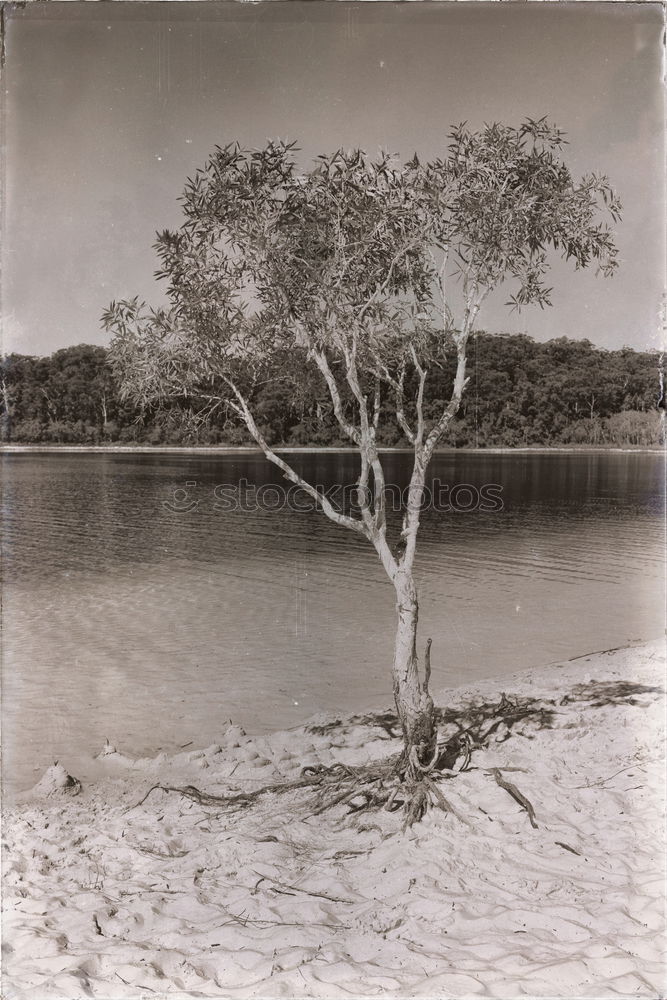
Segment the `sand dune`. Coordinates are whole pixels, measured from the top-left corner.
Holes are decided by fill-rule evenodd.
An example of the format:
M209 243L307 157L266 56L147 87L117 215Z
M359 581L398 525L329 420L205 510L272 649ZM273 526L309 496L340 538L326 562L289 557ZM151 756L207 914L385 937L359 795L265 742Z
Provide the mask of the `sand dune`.
M35 790L5 812L4 840L3 994L4 998L266 997L560 997L665 996L664 657L660 642L588 657L503 679L502 688L518 710L492 730L487 748L473 753L472 768L441 783L459 818L435 809L409 831L402 833L400 814L382 811L348 816L345 805L314 817L308 790L266 794L242 809L200 804L177 793L155 790L138 806L151 785L188 786L220 796L297 778L303 764L362 764L399 748L386 713L351 719L318 718L302 728L252 740L228 724L215 746L135 761L111 745L103 749L98 782L80 789L66 782L67 771L51 770ZM488 731L501 696L500 682L487 681L472 688L439 693L445 734L469 723ZM535 806L536 829L523 806L494 780L494 767Z

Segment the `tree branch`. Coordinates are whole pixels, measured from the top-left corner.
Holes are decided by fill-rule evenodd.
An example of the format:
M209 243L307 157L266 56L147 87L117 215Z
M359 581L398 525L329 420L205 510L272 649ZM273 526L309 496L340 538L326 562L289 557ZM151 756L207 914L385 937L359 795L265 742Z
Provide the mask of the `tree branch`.
M374 432L376 434L379 423L381 403L381 385L380 380L376 377L374 392L373 425L372 423Z
M361 471L357 485L363 526L367 536L374 546L391 580L396 570L396 564L386 541L386 488L383 469L376 445L375 431L379 417L379 383L375 386L373 419L369 421L368 404L360 384L356 364L357 336L356 325L353 329L351 349L344 336L339 337L346 367L346 378L359 407L360 427L356 427L345 418L338 386L325 354L322 350L314 347L307 331L302 331L310 344L311 354L326 380L337 420L347 435L358 446L361 462ZM369 486L370 469L373 473L373 504L370 503L371 493Z
M399 425L409 442L414 445L416 440L415 434L410 427L405 416L404 407L404 385L406 370L405 360L403 360L398 381L393 383L395 388L396 398L396 414Z
M385 484L384 473L377 449L374 426L369 419L368 402L360 384L356 362L358 339L357 323L352 327L352 344L351 348L345 342L343 346L346 365L346 375L348 383L359 405L361 431L359 445L362 461L367 461L372 468L374 481L374 527L384 536L386 526L385 513Z
M417 428L415 436L415 443L421 444L423 440L424 428L423 403L424 391L427 373L418 360L417 354L413 344L411 342L410 351L414 365L419 377L419 383L416 402L417 420Z
M468 339L479 311L484 300L489 293L489 287L480 293L476 285L470 293L468 279L466 275L464 286L467 298L464 314L464 320L461 332L454 334L457 351L457 365L452 392L449 403L436 423L429 433L424 448L425 462L429 462L435 448L451 420L458 411L463 393L468 381L465 374L466 368L466 351Z
M232 379L223 375L224 381L230 388L238 403L230 402L230 406L242 417L252 436L262 450L267 459L282 470L287 479L304 490L319 506L329 519L335 523L348 528L371 540L371 536L367 527L363 522L336 511L326 496L322 494L313 486L299 475L291 466L275 453L266 441L259 429L244 397Z
M344 432L355 444L360 445L361 441L361 436L359 428L350 423L345 417L339 390L334 376L327 359L323 351L311 347L311 355L325 379L334 408L334 413L339 424Z

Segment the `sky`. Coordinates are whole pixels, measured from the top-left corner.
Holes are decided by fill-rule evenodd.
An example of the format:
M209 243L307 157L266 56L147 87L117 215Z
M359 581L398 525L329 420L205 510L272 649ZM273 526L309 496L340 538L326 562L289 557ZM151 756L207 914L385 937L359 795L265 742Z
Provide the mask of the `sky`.
M586 337L605 348L660 346L660 315L664 277L664 112L661 81L663 15L659 3L354 3L291 0L249 4L179 2L51 3L6 10L6 64L2 112L5 135L2 307L2 350L41 355L74 343L108 344L99 316L111 300L136 295L157 305L165 296L155 277L154 232L181 224L178 200L187 177L205 162L214 145L238 140L242 146L259 147L269 138L297 139L304 166L318 153L359 146L374 155L380 148L404 157L444 155L450 126L465 120L474 128L495 120L514 124L546 114L568 134L567 161L576 174L606 172L625 206L618 233L621 267L612 279L596 277L593 269L576 272L556 259L549 284L554 286L552 309L529 308L518 315L507 310L508 287L493 295L480 317L479 326L494 331L526 332L540 341L559 336Z

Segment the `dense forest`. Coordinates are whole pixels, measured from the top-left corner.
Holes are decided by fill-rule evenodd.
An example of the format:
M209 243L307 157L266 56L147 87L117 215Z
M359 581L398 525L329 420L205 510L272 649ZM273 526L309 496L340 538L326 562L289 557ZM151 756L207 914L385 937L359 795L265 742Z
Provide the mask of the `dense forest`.
M525 335L496 335L480 332L471 342L469 369L470 381L460 413L451 426L448 444L457 447L555 445L636 446L661 444L658 354L625 348L615 351L600 350L588 341L560 338L541 344ZM80 345L59 350L47 358L12 354L2 358L1 440L14 443L196 445L252 443L246 430L233 415L221 409L205 422L198 417L196 403L186 399L159 410L140 412L120 399L104 347ZM266 379L250 391L259 425L271 443L290 445L343 445L326 390L303 366L297 364L292 379ZM449 366L445 363L429 387L429 406L434 414L442 409L454 372L454 358ZM387 411L382 443L389 446L406 444Z

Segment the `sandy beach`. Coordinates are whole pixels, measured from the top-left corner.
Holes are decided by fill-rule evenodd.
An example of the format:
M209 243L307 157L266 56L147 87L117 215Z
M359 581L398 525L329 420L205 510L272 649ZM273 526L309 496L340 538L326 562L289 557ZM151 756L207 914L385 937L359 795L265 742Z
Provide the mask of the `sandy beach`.
M472 753L470 768L438 782L453 811L430 810L422 821L404 832L400 812L350 810L346 804L314 816L311 789L261 794L250 805L203 803L179 791L149 790L156 784L223 797L297 779L305 765L358 767L401 748L388 708L360 717L318 717L297 729L249 739L237 725L225 723L215 746L184 748L178 755L132 760L120 746L100 746L99 779L82 787L68 775L66 759L50 770L35 789L4 809L3 997L7 1000L170 997L665 997L664 641L636 645L436 694L443 739L464 728L484 745ZM534 807L535 827L526 808L495 780L494 769Z

